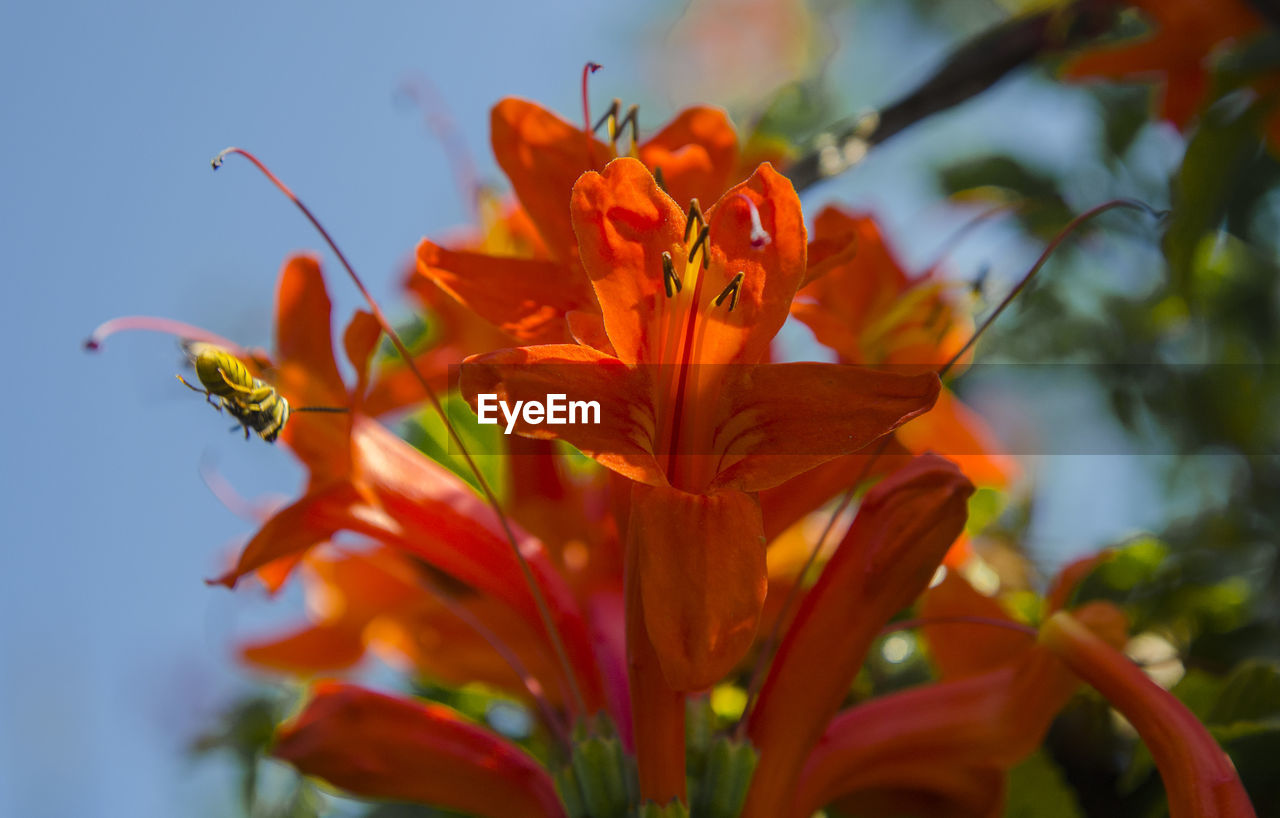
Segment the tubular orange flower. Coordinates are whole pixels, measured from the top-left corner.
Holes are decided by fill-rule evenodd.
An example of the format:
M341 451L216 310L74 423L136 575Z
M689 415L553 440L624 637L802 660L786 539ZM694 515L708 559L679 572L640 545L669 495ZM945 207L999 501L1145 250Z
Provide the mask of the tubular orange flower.
M777 653L756 705L747 718L747 731L761 756L743 818L784 815L806 758L837 711L871 643L889 617L909 603L924 589L942 558L963 527L971 484L951 462L926 455L870 490L854 522L813 588L807 593Z
M1170 693L1154 683L1124 655L1095 634L1075 616L1066 612L1057 612L1041 628L1040 642L1101 694L1129 720L1152 754L1166 788L1171 818L1248 818L1256 814L1229 758L1206 729L1187 708Z
M1053 718L1065 705L1081 683L1058 658L1023 634L1004 632L1020 641L1019 649L1008 661L989 664L985 672L881 697L848 710L832 720L803 768L790 816L805 817L823 805L857 794L858 802L876 793L892 796L888 800L901 809L903 797L926 800L931 815L999 815L1004 793L1004 775L1041 744ZM1076 614L1098 637L1117 647L1124 643L1126 622L1123 613L1108 603L1094 603Z
M460 380L467 399L498 391L517 400L561 391L600 400L604 422L599 425L533 426L520 419L515 430L533 437L560 437L637 484L632 491L628 537L641 550L638 565L648 629L669 682L678 689L696 689L715 682L740 659L752 640L765 590L763 529L754 492L774 486L833 457L856 451L933 404L939 384L932 372L909 377L829 364L761 364L805 272L805 236L798 200L788 181L763 164L750 179L727 192L714 207L690 220L638 161L625 158L612 161L603 174L587 173L575 186L571 209L584 263L600 305L607 351L583 345L545 345L508 350L469 359Z
M307 774L318 776L354 794L427 803L490 818L562 818L565 814L551 778L536 760L514 745L467 721L445 706L412 702L344 684L327 683L317 686L305 710L293 722L280 728L272 753Z

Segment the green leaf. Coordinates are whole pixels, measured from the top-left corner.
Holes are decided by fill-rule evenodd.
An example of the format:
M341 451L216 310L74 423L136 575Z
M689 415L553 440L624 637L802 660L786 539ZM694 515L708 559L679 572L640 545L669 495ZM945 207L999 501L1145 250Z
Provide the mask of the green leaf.
M1234 725L1240 722L1257 722L1280 719L1280 669L1273 665L1260 662L1246 662L1237 667L1224 684L1207 720L1214 725Z
M1262 141L1259 131L1267 108L1257 103L1241 110L1238 105L1222 104L1213 107L1207 112L1188 146L1181 166L1173 183L1175 193L1173 213L1164 240L1164 249L1175 291L1185 296L1191 295L1194 269L1198 251L1206 235L1217 231L1251 167L1262 152Z

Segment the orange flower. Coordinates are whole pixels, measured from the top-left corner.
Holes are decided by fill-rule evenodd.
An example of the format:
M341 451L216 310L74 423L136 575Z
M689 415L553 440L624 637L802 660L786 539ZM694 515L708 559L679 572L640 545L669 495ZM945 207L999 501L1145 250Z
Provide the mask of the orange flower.
M1151 21L1152 31L1138 39L1093 49L1074 58L1064 67L1064 76L1075 79L1104 78L1127 80L1154 78L1161 82L1159 115L1183 130L1204 106L1209 94L1209 69L1212 58L1225 46L1255 33L1263 27L1263 20L1242 0L1129 0L1124 4L1139 7Z
M955 285L931 274L909 279L872 218L828 207L816 216L807 281L792 307L792 314L811 328L819 342L835 351L841 363L896 366L926 364L939 368L962 348L972 330L969 317L962 315L953 294ZM982 419L960 402L949 389L944 389L932 410L899 430L896 439L913 452L934 451L948 455L975 483L1004 486L1014 479L1019 471L1013 458L997 453L995 438Z
M1019 649L1007 662L990 664L983 673L919 687L878 698L841 713L830 722L801 772L791 815L806 816L825 804L844 799L863 805L882 800L896 809L885 814L902 814L903 804L925 807L930 815L993 815L1002 812L1005 774L1039 747L1053 719L1080 686L1080 681L1059 658L1024 635L1003 631L1019 641ZM1116 646L1124 644L1126 620L1122 612L1108 603L1093 603L1076 614L1092 633Z
M529 343L552 343L572 340L564 319L573 312L599 313L590 283L583 274L567 203L576 180L584 173L615 154L615 150L532 102L509 97L494 107L490 122L495 157L507 176L539 241L516 255L499 248L488 250L449 250L425 239L418 248L418 273L518 341ZM705 107L688 108L648 141L636 147L634 153L648 168L661 171L668 191L681 203L696 198L711 201L726 189L738 164L737 139L731 124L721 110Z
M310 775L318 776L352 794L425 803L488 818L562 818L565 813L550 776L536 760L514 745L465 720L445 706L408 701L336 682L318 685L303 713L279 730L272 754Z
M533 427L521 419L514 428L524 435L561 438L635 483L631 493L628 540L637 547L645 621L667 679L676 689L697 689L717 681L742 657L754 634L766 586L762 522L756 493L834 457L856 451L931 405L939 388L934 374L893 375L829 364L761 364L805 272L805 234L798 200L790 184L767 165L727 193L702 217L690 221L641 163L625 157L611 162L602 174L586 173L574 188L571 209L584 264L601 308L600 348L580 344L525 347L470 358L462 374L462 391L474 403L478 394L500 392L508 399L544 398L550 391L599 400L604 423Z
M1229 758L1206 729L1187 708L1170 693L1154 683L1122 653L1096 635L1073 614L1058 611L1041 628L1040 643L1069 666L1075 673L1099 691L1133 726L1150 751L1166 787L1171 818L1250 818L1256 814Z
M748 734L760 754L744 818L785 814L806 759L840 706L870 645L889 618L912 601L925 587L949 547L962 530L972 485L951 463L933 456L925 456L880 483L868 493L854 522L812 589L807 593L776 654L758 700L747 721Z

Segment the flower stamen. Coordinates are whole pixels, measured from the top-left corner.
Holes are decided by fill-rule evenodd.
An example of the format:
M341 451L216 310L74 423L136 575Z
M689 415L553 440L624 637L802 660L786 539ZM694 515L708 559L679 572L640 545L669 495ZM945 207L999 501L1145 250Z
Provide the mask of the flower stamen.
M662 256L662 262L664 278L664 285L667 297L671 298L682 290L682 282L675 270L671 253L663 251Z
M710 264L709 251L709 225L703 225L699 231L696 238L689 249L687 261L690 265L696 265L695 258L701 249L701 263L704 269L709 268Z
M632 105L623 116L619 117L622 106L622 100L615 98L608 109L590 129L592 133L599 131L603 125L606 129L608 140L613 147L616 158L617 153L617 140L629 123L631 130L629 148L629 155L634 157L638 156L638 105Z
M683 241L687 244L690 240L691 236L696 230L700 230L707 223L701 209L698 200L695 198L691 200L688 211L686 225L683 236Z
M729 299L729 312L732 312L736 306L738 295L744 276L744 272L740 271L733 278L730 282L713 301L714 307L719 307L727 297Z

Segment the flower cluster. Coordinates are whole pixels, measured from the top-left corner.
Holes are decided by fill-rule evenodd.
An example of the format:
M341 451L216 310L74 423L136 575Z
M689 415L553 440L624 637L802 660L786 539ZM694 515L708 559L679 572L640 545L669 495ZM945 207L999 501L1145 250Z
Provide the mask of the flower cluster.
M329 679L310 686L302 711L278 729L272 754L352 795L419 802L483 816L808 816L825 805L856 804L858 814L999 815L1009 771L1038 748L1054 717L1085 682L1111 701L1150 746L1176 816L1239 816L1253 814L1229 761L1205 728L1121 653L1129 631L1123 611L1107 602L1071 606L1072 590L1094 561L1063 571L1035 621L1020 621L964 580L962 541L973 485L1007 486L1017 467L990 449L983 423L941 384L938 373L964 352L971 329L957 291L938 275L907 276L868 215L827 208L807 228L794 187L771 163L745 159L727 117L710 107L686 110L649 140L619 153L616 113L608 143L529 102L509 98L493 108L493 148L517 201L490 204L481 235L454 248L423 240L408 286L438 318L429 347L376 372L371 365L382 319L358 312L341 339L356 382L345 383L334 356L330 302L317 260L295 256L279 278L274 359L245 359L295 405L348 406L348 414L297 415L280 437L309 470L304 494L269 517L218 582L232 587L251 574L274 588L301 572L313 601L311 620L297 630L243 646L243 659L260 668L308 679L337 677L373 650L413 676L486 684L532 705L550 744L538 754L440 704ZM377 417L425 399L421 387L524 401L555 392L600 403L602 423L547 425L517 417L502 460L502 491L481 491L389 430ZM916 606L937 680L856 703L849 694L868 655L897 615ZM779 362L773 339L789 316L807 325L836 362ZM747 691L743 711L702 731L709 691L729 685ZM844 493L828 527L847 526L832 548L810 523ZM840 511L864 488L851 523ZM343 531L361 539L360 547L334 542Z

